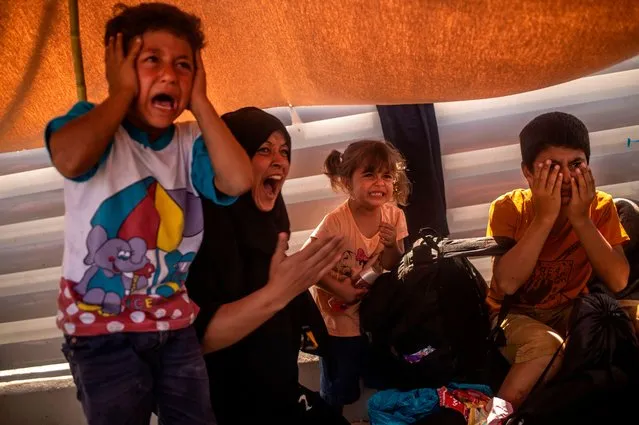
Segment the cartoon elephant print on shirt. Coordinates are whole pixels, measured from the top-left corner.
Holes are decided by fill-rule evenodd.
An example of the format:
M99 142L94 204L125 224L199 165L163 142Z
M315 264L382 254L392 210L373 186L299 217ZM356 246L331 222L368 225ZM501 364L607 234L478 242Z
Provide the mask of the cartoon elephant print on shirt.
M74 288L76 292L82 296L82 303L78 303L81 309L95 311L107 315L115 315L120 313L122 300L124 296L137 290L146 288L154 271L154 267L146 256L147 246L145 241L141 238L136 237L126 240L118 238L108 239L107 232L101 225L92 228L87 238L88 254L83 262L90 267L79 282Z

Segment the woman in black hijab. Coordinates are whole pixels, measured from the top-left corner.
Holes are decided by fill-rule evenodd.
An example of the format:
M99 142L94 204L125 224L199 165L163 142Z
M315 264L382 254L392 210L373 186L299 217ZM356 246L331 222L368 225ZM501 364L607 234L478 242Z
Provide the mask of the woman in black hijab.
M208 370L213 408L220 425L268 424L348 424L346 420L333 412L313 393L299 385L297 360L301 341L310 327L319 339L326 332L319 312L306 290L334 265L339 257L341 241L333 240L313 250L305 249L289 257L285 255L290 226L281 190L289 171L291 152L291 139L284 125L275 117L257 108L247 107L221 117L251 158L254 180L251 192L244 195L229 207L221 207L203 199L204 225L204 241L191 267L186 285L190 296L201 309L195 322L195 327L201 340Z

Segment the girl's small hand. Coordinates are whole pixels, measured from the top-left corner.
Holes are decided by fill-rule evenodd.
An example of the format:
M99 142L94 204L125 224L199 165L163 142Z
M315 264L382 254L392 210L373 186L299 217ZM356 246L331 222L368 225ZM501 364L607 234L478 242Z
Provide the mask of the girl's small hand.
M382 222L379 228L380 240L385 247L390 248L395 246L397 242L396 240L397 234L396 230L394 226L388 223Z

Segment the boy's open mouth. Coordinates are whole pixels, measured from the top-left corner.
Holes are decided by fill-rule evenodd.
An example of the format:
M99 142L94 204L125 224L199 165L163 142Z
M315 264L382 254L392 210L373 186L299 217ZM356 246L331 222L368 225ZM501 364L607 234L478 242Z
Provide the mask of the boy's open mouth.
M269 197L273 198L278 195L284 180L283 176L279 174L276 174L265 177L263 181L263 186L266 193Z
M168 94L164 93L156 94L152 99L152 105L160 109L168 111L174 111L177 107L177 102L174 97Z

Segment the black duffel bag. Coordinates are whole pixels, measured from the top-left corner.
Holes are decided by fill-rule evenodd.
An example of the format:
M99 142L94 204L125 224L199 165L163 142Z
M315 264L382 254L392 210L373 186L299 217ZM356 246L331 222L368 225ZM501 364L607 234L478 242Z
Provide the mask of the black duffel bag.
M576 300L571 316L562 363L556 376L544 383L545 377L554 361L558 361L561 346L527 398L520 407L505 423L509 425L549 425L572 424L589 425L635 423L636 412L635 403L639 396L639 345L632 322L613 298L605 294L598 293L582 296Z

